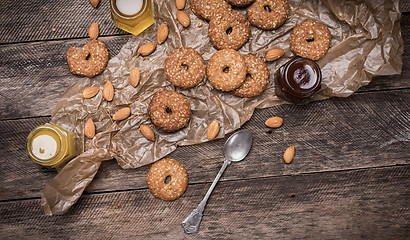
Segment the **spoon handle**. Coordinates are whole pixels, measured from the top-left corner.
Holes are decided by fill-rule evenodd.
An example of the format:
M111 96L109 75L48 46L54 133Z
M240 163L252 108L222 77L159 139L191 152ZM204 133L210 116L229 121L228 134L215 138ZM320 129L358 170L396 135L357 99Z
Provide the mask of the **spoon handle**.
M203 212L208 199L216 185L226 168L229 164L231 162L226 159L224 159L224 163L207 192L203 199L200 203L197 208L193 210L190 214L182 223L182 229L183 227L185 233L189 234L198 232L200 223L203 215L202 214Z

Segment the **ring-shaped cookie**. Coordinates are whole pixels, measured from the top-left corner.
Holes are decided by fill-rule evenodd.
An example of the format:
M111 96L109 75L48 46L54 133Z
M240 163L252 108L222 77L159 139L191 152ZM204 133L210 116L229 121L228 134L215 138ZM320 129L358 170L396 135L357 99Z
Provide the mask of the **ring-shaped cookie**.
M81 48L77 47L70 47L67 52L67 61L70 71L74 74L87 77L93 77L101 73L105 68L108 62L109 56L108 50L106 46L102 41L97 40L93 40L86 44Z
M155 127L164 131L169 132L173 132L177 131L182 128L187 126L191 116L191 109L189 101L181 94L177 92L170 90L164 90L155 94L150 103L148 109L148 113L151 120Z
M265 90L269 82L270 73L264 61L260 58L253 55L249 54L243 56L246 64L247 73L246 78L243 84L238 88L232 91L231 93L236 96L241 97L253 97L257 96Z
M250 23L255 26L265 30L271 30L275 29L279 27L286 21L289 11L289 7L288 0L256 0L252 5L247 8L247 16Z
M223 0L189 0L192 11L198 18L208 21L212 18L215 13L222 12L226 10L231 8L231 7L228 3Z
M164 68L165 75L168 80L175 86L183 88L189 88L193 87L197 85L204 79L206 72L206 67L205 62L201 55L193 49L186 47L180 47L176 48L169 53L165 61Z
M236 51L232 49L224 49L220 50L210 57L207 67L207 75L210 82L213 87L219 90L224 91L231 91L241 86L245 79L246 75L246 65L244 60L242 56Z
M256 0L226 0L229 4L239 7L244 7L249 5L253 3Z
M180 197L185 191L187 187L188 183L188 178L186 170L184 166L176 160L168 158L164 158L152 164L147 176L147 184L150 191L155 197L168 201L174 200ZM170 177L169 182L166 182L168 177Z
M318 60L324 56L327 52L330 46L331 36L329 29L324 25L318 21L310 20L305 20L305 21L295 26L290 34L290 47L291 51L297 55L314 60Z
M214 46L218 49L232 49L237 50L240 48L248 41L250 33L250 28L249 23L245 16L239 12L235 10L227 10L221 14L217 14L210 20L209 25L208 34Z

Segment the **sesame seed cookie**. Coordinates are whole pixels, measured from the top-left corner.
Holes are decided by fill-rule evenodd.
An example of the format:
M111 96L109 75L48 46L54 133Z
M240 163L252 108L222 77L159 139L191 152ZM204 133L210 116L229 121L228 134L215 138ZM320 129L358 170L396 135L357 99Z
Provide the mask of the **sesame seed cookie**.
M224 49L220 50L210 57L207 67L207 75L209 80L213 87L219 90L224 91L231 91L241 86L245 79L246 75L246 68L245 61L241 54L236 51L232 49Z
M252 5L247 8L247 14L249 22L253 25L262 29L267 30L271 30L275 29L279 27L284 23L288 16L289 8L288 0L256 0Z
M327 52L330 46L331 36L329 29L324 25L318 21L310 20L305 20L305 21L295 26L290 34L290 47L291 51L297 55L314 60L318 60L324 56Z
M105 68L108 62L109 56L108 50L106 46L102 41L97 40L93 40L86 44L81 48L77 47L70 47L67 52L67 61L70 71L74 74L91 78L101 73Z
M270 73L264 61L260 58L253 55L249 54L243 56L245 61L247 72L246 78L243 84L238 88L232 91L231 93L236 96L241 97L253 97L257 96L265 90L269 82Z
M164 90L155 94L150 103L148 109L148 113L151 120L155 127L164 131L169 132L173 132L177 131L182 128L187 126L191 116L191 107L189 101L181 94L177 92L169 90Z
M256 1L254 0L227 0L228 3L235 6L240 7L244 7L249 5L253 3L254 2Z
M206 67L205 62L201 55L193 49L188 47L180 47L176 48L169 53L165 61L164 70L167 79L175 86L183 88L189 88L193 87L197 85L204 79L206 72Z
M214 46L218 49L232 49L237 50L240 48L248 41L250 33L250 28L249 23L245 16L239 12L235 10L228 10L223 13L214 15L209 23L208 34Z
M188 176L185 168L182 164L177 161L173 159L168 158L164 158L152 164L147 176L147 184L150 191L154 196L163 200L170 201L174 200L180 197L185 191L187 187L188 183ZM170 180L167 184L166 181L167 177L170 177Z
M222 12L226 10L231 8L231 7L226 1L222 0L189 0L192 11L198 18L208 21L211 20L212 16L216 13L221 11Z

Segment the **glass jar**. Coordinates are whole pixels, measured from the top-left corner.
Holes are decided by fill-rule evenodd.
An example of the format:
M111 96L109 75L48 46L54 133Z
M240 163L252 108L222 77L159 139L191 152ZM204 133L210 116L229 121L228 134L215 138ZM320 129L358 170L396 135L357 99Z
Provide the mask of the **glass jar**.
M134 35L138 35L139 34L154 23L151 0L110 0L111 17L114 23L117 27Z
M278 73L276 78L277 82L276 94L284 99L296 104L300 104L307 103L310 97L320 89L322 76L320 68L315 62L307 58L295 57L289 61L279 68Z
M31 131L27 138L27 151L30 158L35 162L44 166L51 167L55 167L59 166L64 163L76 156L76 146L74 133L66 130L52 123L47 123L37 127Z

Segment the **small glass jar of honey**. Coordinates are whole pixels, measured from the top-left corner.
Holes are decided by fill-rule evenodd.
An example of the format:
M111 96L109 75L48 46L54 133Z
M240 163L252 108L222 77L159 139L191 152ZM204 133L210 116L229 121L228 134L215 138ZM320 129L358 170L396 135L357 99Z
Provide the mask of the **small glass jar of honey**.
M280 67L277 73L277 81L276 94L286 100L296 104L300 104L307 103L310 97L320 89L322 76L320 68L315 62L307 58L295 57Z
M44 166L51 167L56 167L61 165L68 161L76 156L76 146L74 133L66 130L52 123L47 123L37 127L31 131L27 138L27 152L30 158L35 162Z
M134 35L138 35L154 23L154 20L152 8L152 4L151 0L110 0L111 17L114 23L117 27Z

